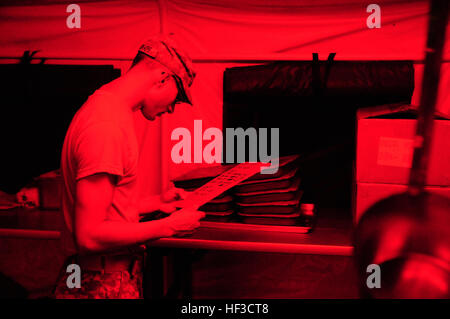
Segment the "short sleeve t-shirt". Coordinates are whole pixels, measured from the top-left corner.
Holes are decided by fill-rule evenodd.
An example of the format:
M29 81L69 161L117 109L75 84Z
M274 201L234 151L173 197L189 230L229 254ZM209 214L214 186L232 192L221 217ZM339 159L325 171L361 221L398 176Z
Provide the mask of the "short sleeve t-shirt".
M107 220L139 222L139 214L137 208L137 175L139 151L132 111L120 103L113 93L100 89L91 95L75 115L66 134L61 157L61 169L64 182L63 188L62 205L66 229L63 233L63 241L67 253L75 253L76 251L73 233L76 182L85 177L98 173L107 173L117 176L117 181L114 192L111 209L108 211Z

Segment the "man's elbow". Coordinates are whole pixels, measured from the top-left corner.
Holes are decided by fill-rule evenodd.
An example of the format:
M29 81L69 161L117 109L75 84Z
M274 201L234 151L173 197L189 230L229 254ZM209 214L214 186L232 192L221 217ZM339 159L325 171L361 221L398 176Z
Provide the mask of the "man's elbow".
M79 231L81 232L77 232L75 237L77 246L80 253L84 254L100 252L103 248L99 241L95 239L95 236L93 236L92 232L86 231Z

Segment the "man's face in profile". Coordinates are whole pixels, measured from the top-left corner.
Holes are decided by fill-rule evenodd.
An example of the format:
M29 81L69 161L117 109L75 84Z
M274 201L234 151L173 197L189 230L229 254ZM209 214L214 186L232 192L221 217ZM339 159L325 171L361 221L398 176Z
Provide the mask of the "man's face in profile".
M167 72L161 75L161 79L154 85L149 89L141 107L141 111L144 117L148 120L152 121L163 114L167 112L172 113L175 105L176 98L178 94L178 89L175 80L172 75Z

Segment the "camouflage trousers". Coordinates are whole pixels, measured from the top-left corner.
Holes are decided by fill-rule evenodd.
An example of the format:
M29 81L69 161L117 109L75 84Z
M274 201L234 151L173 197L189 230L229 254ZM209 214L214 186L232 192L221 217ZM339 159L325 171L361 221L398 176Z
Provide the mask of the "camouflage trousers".
M67 285L67 279L70 273L66 273L66 266L71 263L70 259L65 264L58 279L54 292L54 298L59 299L143 299L142 287L143 267L141 258L137 260L130 271L125 270L121 271L106 272L89 270L81 271L81 288L69 288Z

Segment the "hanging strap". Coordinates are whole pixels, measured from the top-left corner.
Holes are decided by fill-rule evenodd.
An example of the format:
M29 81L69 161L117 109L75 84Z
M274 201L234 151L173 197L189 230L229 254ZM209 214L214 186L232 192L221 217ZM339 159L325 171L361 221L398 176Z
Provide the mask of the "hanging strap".
M39 52L39 50L32 51L26 50L23 54L20 60L19 64L31 64L32 59L33 59L35 54ZM41 58L40 64L44 64L46 60L46 58Z
M322 81L323 85L322 89L323 91L327 88L327 84L331 68L332 64L333 64L334 58L336 54L337 53L330 53L329 55L326 63L325 74L323 82ZM322 91L321 93L323 93Z
M325 69L324 77L325 78L321 79L320 64L318 53L313 53L312 68L312 84L313 92L314 96L319 97L323 96L323 94L327 87L327 83L329 76L332 64L333 64L336 53L330 53L326 62Z
M320 69L319 62L318 53L313 53L312 68L312 83L313 95L316 97L320 96L320 89L321 85L320 76Z

